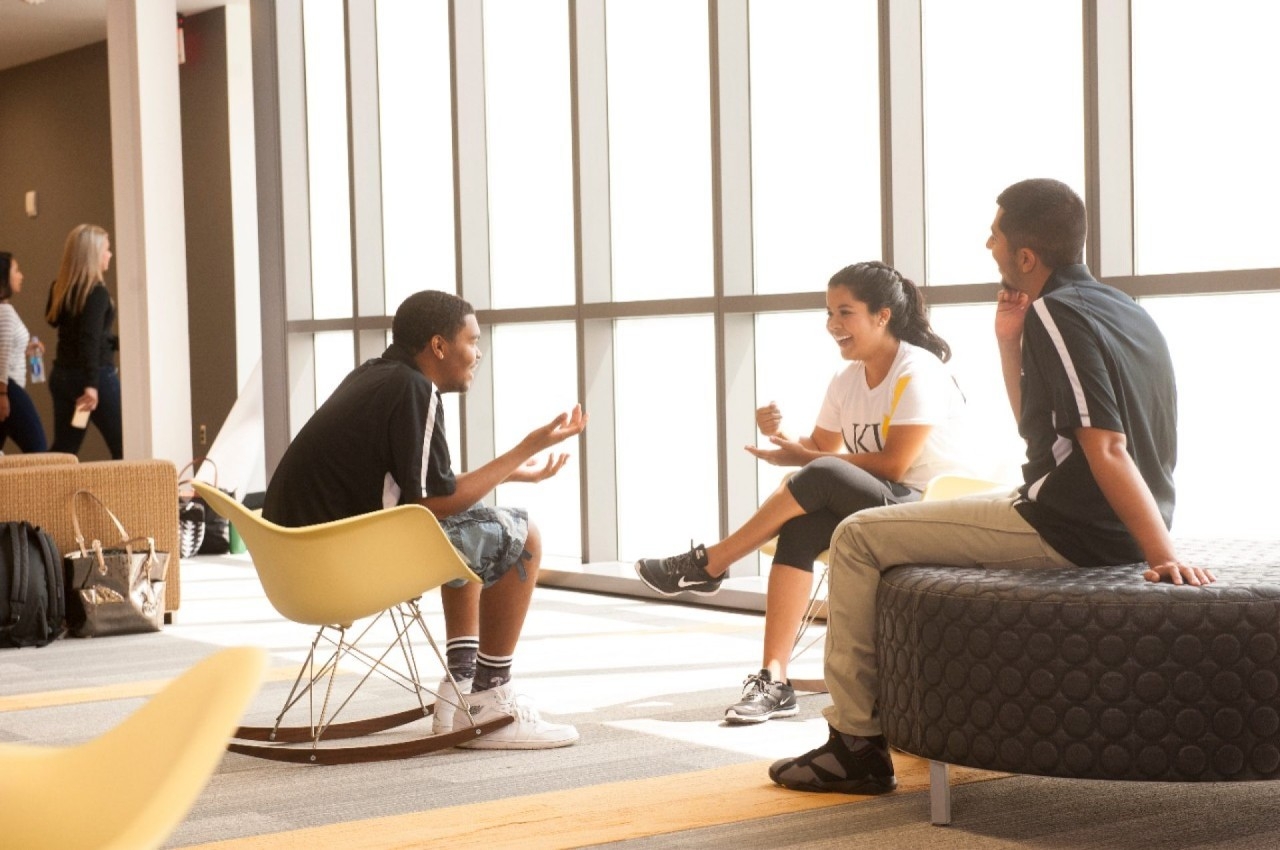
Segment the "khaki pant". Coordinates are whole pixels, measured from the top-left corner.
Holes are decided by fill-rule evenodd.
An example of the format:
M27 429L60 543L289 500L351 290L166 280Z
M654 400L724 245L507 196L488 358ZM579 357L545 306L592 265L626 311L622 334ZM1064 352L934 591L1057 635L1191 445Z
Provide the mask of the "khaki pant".
M861 511L845 519L833 533L829 558L829 617L825 651L825 681L834 703L823 712L832 727L847 734L870 736L882 734L875 708L878 692L875 641L875 604L881 573L890 567L909 564L1022 569L1073 566L1047 544L1014 509L1015 494L898 505Z

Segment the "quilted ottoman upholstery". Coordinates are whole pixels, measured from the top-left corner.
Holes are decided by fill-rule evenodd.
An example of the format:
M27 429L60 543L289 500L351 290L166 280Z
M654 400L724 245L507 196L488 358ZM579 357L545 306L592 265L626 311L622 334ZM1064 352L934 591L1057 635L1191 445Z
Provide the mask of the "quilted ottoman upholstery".
M1178 548L1186 561L1213 568L1219 581L1206 589L1147 583L1141 576L1144 566L1015 571L904 566L885 572L878 597L880 715L888 741L906 752L940 762L1011 773L1094 779L1181 781L1280 779L1280 545L1273 542L1181 541Z

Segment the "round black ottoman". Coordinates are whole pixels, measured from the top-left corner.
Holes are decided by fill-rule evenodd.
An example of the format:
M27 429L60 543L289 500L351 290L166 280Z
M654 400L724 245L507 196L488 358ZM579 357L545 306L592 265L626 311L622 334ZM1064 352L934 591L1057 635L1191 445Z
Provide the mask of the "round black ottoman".
M934 761L1004 772L1071 778L1170 781L1260 780L1280 778L1280 542L1204 541L1179 543L1184 560L1215 569L1219 581L1206 589L1147 583L1141 577L1144 566L1009 571L905 565L885 572L877 599L881 723L891 745Z

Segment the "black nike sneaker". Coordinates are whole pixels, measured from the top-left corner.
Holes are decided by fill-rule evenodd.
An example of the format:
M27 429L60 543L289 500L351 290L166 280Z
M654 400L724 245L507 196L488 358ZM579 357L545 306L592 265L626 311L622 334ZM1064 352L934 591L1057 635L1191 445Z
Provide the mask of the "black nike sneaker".
M700 544L692 547L689 552L661 559L641 559L635 563L636 572L648 587L663 595L670 596L686 591L701 595L714 595L720 588L723 576L710 576L706 570L708 559L705 546Z

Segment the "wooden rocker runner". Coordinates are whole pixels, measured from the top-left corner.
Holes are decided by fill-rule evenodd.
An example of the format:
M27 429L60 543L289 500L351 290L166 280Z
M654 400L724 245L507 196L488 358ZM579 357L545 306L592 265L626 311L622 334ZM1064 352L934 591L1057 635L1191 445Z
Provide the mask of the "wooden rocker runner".
M512 723L510 715L451 732L377 744L331 744L393 729L431 716L439 699L457 706L459 717L471 717L467 699L454 685L440 694L423 684L412 638L422 633L451 685L446 663L420 612L418 598L451 580L481 581L459 557L432 513L419 505L407 505L313 526L288 528L273 524L216 489L195 481L193 486L214 510L232 522L251 556L268 600L287 620L318 627L314 640L273 726L238 728L230 751L266 759L313 764L339 764L404 758L458 745ZM360 689L375 673L411 693L412 708L382 716L336 722ZM334 696L341 663L359 661L364 670L344 696ZM394 634L386 647L370 651L360 646L378 623L390 624ZM306 700L308 725L282 725L289 711ZM373 617L355 633L354 622Z

